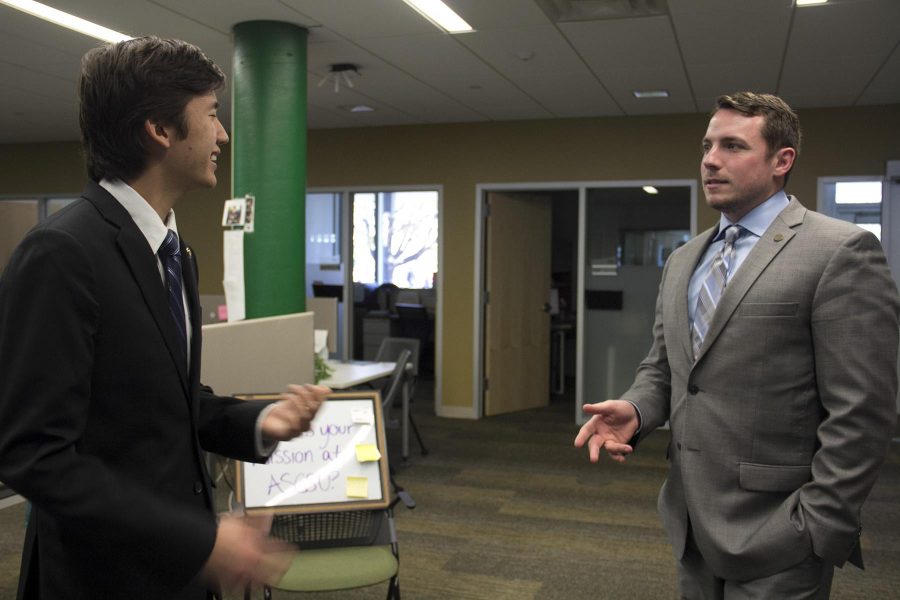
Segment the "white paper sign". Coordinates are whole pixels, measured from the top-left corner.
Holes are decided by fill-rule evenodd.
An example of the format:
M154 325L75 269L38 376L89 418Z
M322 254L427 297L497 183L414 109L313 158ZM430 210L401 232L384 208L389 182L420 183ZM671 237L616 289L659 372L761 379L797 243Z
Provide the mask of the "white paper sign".
M224 261L224 275L223 286L226 298L228 323L245 319L244 256L243 252L244 232L240 230L226 230L224 234L224 245L223 249Z

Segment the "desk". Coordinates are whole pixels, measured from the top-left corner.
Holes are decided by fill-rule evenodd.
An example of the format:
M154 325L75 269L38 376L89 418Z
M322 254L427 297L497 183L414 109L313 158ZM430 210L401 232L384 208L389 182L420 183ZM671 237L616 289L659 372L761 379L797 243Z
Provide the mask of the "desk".
M324 362L332 372L328 378L322 380L318 383L334 390L344 390L390 376L396 367L396 362L344 361L328 359ZM409 408L410 400L408 379L405 378L401 389L402 405L401 428L401 438L402 442L401 455L404 462L408 461L409 449L409 442L408 438L409 430ZM413 366L407 363L407 374Z

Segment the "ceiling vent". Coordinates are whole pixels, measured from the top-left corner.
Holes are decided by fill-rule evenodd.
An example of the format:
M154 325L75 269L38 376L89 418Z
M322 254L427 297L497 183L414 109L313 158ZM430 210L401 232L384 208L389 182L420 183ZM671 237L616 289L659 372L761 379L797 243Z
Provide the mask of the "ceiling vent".
M552 21L557 23L631 18L664 15L668 14L666 0L535 0Z

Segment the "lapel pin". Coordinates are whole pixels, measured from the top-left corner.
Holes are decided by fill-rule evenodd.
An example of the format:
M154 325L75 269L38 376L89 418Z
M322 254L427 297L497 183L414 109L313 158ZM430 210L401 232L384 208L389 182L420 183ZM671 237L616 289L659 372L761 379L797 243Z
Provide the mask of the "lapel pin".
M192 255L192 252L190 247L186 247L186 252L188 255Z
M783 240L784 238L784 236L780 233L776 233L773 238L775 242L779 242Z

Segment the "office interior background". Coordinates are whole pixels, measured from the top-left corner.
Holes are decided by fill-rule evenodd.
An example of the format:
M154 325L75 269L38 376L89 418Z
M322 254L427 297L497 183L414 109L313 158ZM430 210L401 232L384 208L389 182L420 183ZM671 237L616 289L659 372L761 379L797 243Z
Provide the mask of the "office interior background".
M792 0L446 0L476 31L456 35L441 31L400 0L48 0L52 6L129 35L156 34L198 44L230 77L233 59L232 27L251 19L281 21L308 28L308 195L332 203L334 219L321 233L332 248L307 265L307 281L353 287L350 208L420 192L436 195L436 273L406 279L433 316L433 415L471 420L539 405L566 389L569 423L579 420L578 405L622 393L650 340L649 325L661 261L680 241L713 225L719 215L705 206L698 180L701 139L717 95L745 89L779 94L799 112L804 134L803 148L786 190L805 204L879 230L895 274L900 273L900 203L900 113L900 3L896 0L831 0L823 5L797 6ZM30 222L79 194L86 180L79 145L75 87L81 55L99 42L0 5L0 239L0 267ZM551 276L539 284L555 297L554 324L541 341L552 346L552 359L531 370L493 357L490 344L517 327L492 285L514 290L528 274L532 251L546 262ZM218 188L194 192L177 206L179 229L200 256L202 295L222 295L222 205L231 195L230 145L219 159ZM491 253L507 236L541 241L520 264L492 268ZM344 356L364 351L363 319L344 312ZM520 213L526 203L540 206L535 221L551 223L548 232L503 215ZM491 374L518 379L511 396L503 399L489 383ZM843 183L861 184L875 195L836 201ZM220 117L230 134L230 88L220 91ZM358 284L384 284L377 266ZM526 295L518 290L503 301L517 303ZM520 390L548 390L528 400Z
M460 0L448 2L476 31L457 35L445 34L399 0L271 0L248 2L58 0L54 6L132 36L146 33L183 38L199 45L230 75L233 56L232 25L265 18L308 27L308 184L311 191L386 191L422 189L439 191L439 266L434 294L436 410L439 415L477 419L483 415L484 319L479 308L485 266L480 197L492 190L553 190L555 195L627 182L628 189L656 182L697 182L700 140L715 96L744 88L779 93L800 112L806 140L788 190L813 209L818 205L821 178L870 177L883 181L888 160L900 158L900 33L900 3L892 0L833 0L825 5L797 7L792 0L644 0L640 1ZM79 148L74 87L82 54L98 42L0 5L3 92L0 96L0 193L4 198L77 196L85 179ZM222 294L222 201L230 196L230 146L224 146L217 189L194 193L178 206L179 223L202 263L201 294ZM601 257L579 256L577 203L558 202L553 271L570 293L569 312L578 313L577 291L590 288L590 260ZM702 231L717 218L694 188L677 230ZM566 353L570 376L577 377L594 344L585 338L580 352L572 340ZM621 390L629 382L620 377L595 389L582 389L579 400ZM222 119L229 131L230 92L221 92ZM352 88L331 68L350 63ZM668 98L636 98L635 93L665 90ZM633 342L646 346L649 332Z

